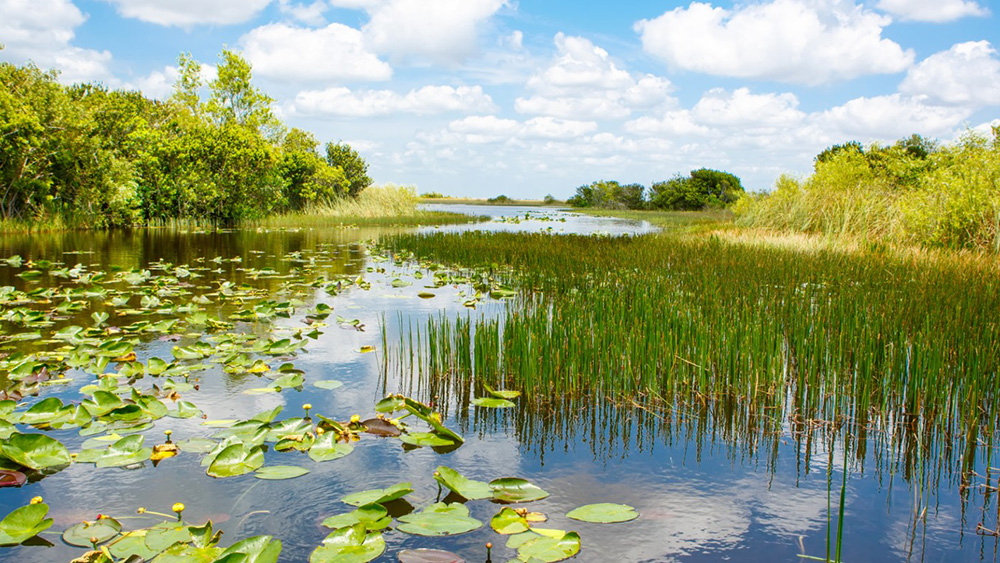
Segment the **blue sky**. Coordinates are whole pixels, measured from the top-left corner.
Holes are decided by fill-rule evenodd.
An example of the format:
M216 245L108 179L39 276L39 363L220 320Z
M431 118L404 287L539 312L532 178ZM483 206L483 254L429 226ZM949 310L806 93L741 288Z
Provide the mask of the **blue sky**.
M170 96L178 53L190 51L210 78L222 47L237 49L254 65L255 82L276 99L275 109L287 124L311 131L322 141L345 140L368 158L374 179L457 196L568 197L579 185L603 178L648 184L702 167L727 170L740 176L750 190L769 190L778 174L808 174L816 152L844 141L887 142L915 133L949 143L971 128L985 131L1000 115L1000 24L987 0L767 0L752 2L588 2L551 0L0 0L0 60L60 69L64 82L95 81L165 99Z

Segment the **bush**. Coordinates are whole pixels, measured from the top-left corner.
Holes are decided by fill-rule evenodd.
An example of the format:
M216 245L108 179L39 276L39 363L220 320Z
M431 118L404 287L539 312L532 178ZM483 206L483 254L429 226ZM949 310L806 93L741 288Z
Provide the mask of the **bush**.
M730 173L702 168L691 172L689 177L676 176L668 181L653 184L650 189L650 206L657 209L680 210L695 210L724 207L737 201L744 193L744 189L739 178Z
M619 209L641 209L645 207L644 193L645 187L639 184L622 185L616 181L608 181L602 180L578 187L575 196L567 199L567 203L575 207L585 207Z
M493 198L489 198L486 200L490 203L509 203L513 200L505 195L499 195Z
M355 197L372 184L373 180L367 175L368 163L349 145L342 142L336 143L327 143L326 148L327 163L333 167L338 167L342 169L348 183L347 195Z

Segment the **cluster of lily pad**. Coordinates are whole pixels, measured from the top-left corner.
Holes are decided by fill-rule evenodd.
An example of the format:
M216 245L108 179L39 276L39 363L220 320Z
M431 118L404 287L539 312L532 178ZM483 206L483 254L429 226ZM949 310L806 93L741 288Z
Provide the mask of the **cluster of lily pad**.
M504 505L537 501L548 497L549 493L528 481L520 478L499 478L487 483L466 478L454 469L441 465L434 473L434 479L458 498L459 502L438 501L417 511L397 515L394 529L391 507L413 491L412 484L406 481L384 489L370 490L345 496L341 501L356 508L352 511L326 518L323 525L334 529L311 554L309 563L364 563L380 556L387 549L383 534L392 529L406 534L430 537L441 537L468 533L483 527L484 523L471 516L465 501L487 500ZM495 533L508 537L505 546L516 551L517 557L511 562L556 562L572 557L581 551L581 538L577 532L540 527L548 519L545 514L505 506L490 519L489 526ZM601 503L579 507L569 512L566 517L585 522L604 523L627 522L640 516L635 509L626 505ZM461 556L439 550L407 550L399 553L399 561L465 561Z

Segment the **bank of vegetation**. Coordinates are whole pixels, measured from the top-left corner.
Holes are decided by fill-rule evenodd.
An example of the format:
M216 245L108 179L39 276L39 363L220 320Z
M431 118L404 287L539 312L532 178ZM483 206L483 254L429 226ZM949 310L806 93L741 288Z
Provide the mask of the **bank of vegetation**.
M688 176L677 175L669 180L653 183L648 189L640 183L622 184L617 181L602 180L578 187L574 196L567 200L568 204L580 208L630 210L655 210L688 211L724 208L736 202L745 192L740 179L734 175L727 172L704 168L691 171Z
M180 75L170 99L162 103L134 91L113 90L95 84L61 85L55 72L43 71L31 64L20 66L0 62L0 218L6 231L30 228L125 227L187 221L233 224L277 214L335 207L346 199L355 198L372 184L365 160L348 144L333 142L322 148L312 133L285 126L271 111L273 99L253 85L251 66L234 51L222 50L216 79L204 83L199 63L186 54L179 58Z
M888 146L874 145L867 147L855 142L831 147L816 157L814 174L802 179L782 175L770 193L744 198L733 207L739 226L853 237L880 243L988 250L995 253L1000 251L1000 127L993 127L992 137L973 131L966 133L956 144L940 145L915 135Z

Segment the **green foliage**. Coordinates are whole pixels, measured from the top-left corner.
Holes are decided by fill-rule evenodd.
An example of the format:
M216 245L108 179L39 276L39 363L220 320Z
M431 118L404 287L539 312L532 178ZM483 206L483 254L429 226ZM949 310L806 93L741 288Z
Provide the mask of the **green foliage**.
M342 142L328 143L326 147L326 155L327 163L332 167L340 168L347 179L347 195L355 197L372 184L373 180L367 175L368 163L349 145Z
M497 196L487 199L488 202L498 204L511 203L512 199L505 195L502 194Z
M698 210L706 208L719 208L734 203L743 195L744 189L739 178L726 172L702 168L691 172L689 177L677 176L667 181L655 183L650 187L650 206L657 209L676 210Z
M639 184L622 185L618 182L601 180L577 188L576 195L568 199L567 203L575 207L584 207L622 209L640 209L645 206L644 197L645 187Z
M970 131L955 145L939 147L933 142L914 135L889 146L874 145L865 149L855 142L831 147L817 157L814 174L802 181L782 176L771 193L747 201L734 209L742 225L841 235L850 235L896 243L1000 250L1000 131L994 130L993 139Z

